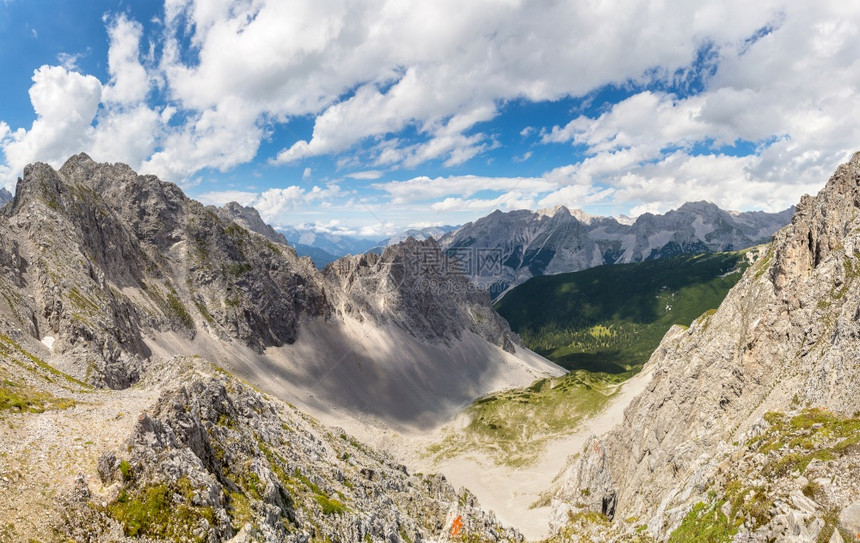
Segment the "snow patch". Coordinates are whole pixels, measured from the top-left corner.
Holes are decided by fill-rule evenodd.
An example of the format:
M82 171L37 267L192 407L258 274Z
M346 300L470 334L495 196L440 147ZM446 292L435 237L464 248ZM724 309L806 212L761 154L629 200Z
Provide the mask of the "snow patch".
M42 337L41 341L46 347L52 350L53 350L53 345L56 339L52 336L47 336L43 338Z

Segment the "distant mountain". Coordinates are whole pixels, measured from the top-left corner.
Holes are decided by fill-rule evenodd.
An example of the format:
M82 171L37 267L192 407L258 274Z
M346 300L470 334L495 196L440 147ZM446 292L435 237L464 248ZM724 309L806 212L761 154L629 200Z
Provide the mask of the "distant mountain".
M320 248L308 245L300 244L290 244L296 251L297 255L301 257L304 256L310 257L314 264L319 269L325 268L325 266L341 257L336 256Z
M419 229L409 229L385 239L378 239L360 238L344 235L320 232L309 229L286 227L281 228L278 233L286 237L289 245L295 248L299 256L309 256L319 269L343 256L363 254L368 252L381 253L386 248L402 242L411 237L419 241L423 241L432 238L438 240L444 235L457 229L459 227L446 225L435 227L427 227Z
M262 219L258 212L255 208L243 206L236 202L230 202L220 208L216 208L217 212L221 218L227 221L232 221L249 230L260 234L272 241L286 245L290 245L284 235L278 232Z
M321 269L340 257L319 248L299 243L290 243L283 233L277 231L263 220L255 208L243 206L235 202L231 202L220 208L215 208L218 215L228 221L233 221L249 230L260 234L272 241L293 247L299 257L306 256L310 257L316 267Z
M4 188L0 187L0 208L15 197L8 191Z
M377 246L371 249L373 252L380 252L386 247L398 244L406 240L411 237L419 241L423 241L432 238L438 240L447 233L457 230L460 226L445 225L441 226L426 227L419 229L408 229L396 235L381 241Z
M633 220L591 216L579 210L570 210L563 206L535 212L524 210L505 213L498 211L443 236L439 241L441 246L460 263L460 267L473 281L487 287L494 297L534 276L573 272L605 264L637 262L694 253L741 250L770 240L773 233L790 221L794 208L777 213L751 212L734 213L725 211L710 202L692 202L661 215L646 213Z
M320 249L337 258L351 254L362 254L380 244L380 240L376 239L359 238L350 236L315 231L310 229L301 229L289 226L280 228L278 232L285 236L291 246L298 248L298 246Z

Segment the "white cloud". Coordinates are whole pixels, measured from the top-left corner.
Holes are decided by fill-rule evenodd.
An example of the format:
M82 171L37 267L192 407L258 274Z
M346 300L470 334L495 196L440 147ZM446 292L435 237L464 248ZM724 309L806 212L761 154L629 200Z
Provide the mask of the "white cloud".
M702 44L713 43L720 48L743 40L774 17L782 3L775 0L753 3L737 0L726 1L719 6L702 7L684 1L664 2L554 3L539 6L481 0L466 3L450 0L429 3L376 0L353 5L339 0L280 2L262 0L255 2L167 2L166 24L171 37L190 30L199 63L183 63L179 38L169 38L161 64L174 97L186 107L197 110L215 108L227 97L243 101L262 114L283 118L293 115L317 114L312 137L287 146L273 159L277 163L295 163L309 157L345 152L367 139L385 141L410 126L430 137L426 144L405 147L379 146L375 163L414 166L440 158L449 166L461 164L486 150L485 136L467 133L479 123L496 117L496 102L509 99L545 100L586 94L600 85L664 77L690 65Z
M32 85L29 92L32 105L37 116L29 131L22 128L6 134L1 143L9 173L14 176L21 172L26 164L37 161L49 162L55 166L87 146L92 136L91 124L96 114L102 90L100 82L94 77L67 70L62 67L45 65L34 72Z
M857 95L860 90L860 63L855 54L860 48L860 6L826 3L817 5L791 4L775 20L772 30L752 43L740 41L725 44L719 51L719 63L702 92L681 100L667 93L641 92L615 105L596 118L580 116L544 135L544 143L568 142L585 146L590 156L581 163L558 169L573 183L600 183L617 188L611 199L634 205L633 212L668 209L691 199L708 199L728 208L778 210L797 202L802 192L814 192L840 162L845 161L860 140L860 128L854 120L860 113ZM719 148L740 141L758 146L754 154L740 158L724 155L715 150L708 154L693 151L694 146Z
M338 164L363 170L347 176L360 181L378 179L384 171L422 167L432 161L460 167L498 145L496 134L487 125L516 101L530 102L588 95L609 82L638 89L662 81L597 114L573 113L542 134L537 118L519 132L530 141L573 144L586 153L586 160L523 178L452 176L373 184L395 206L437 201L439 209L474 209L493 204L606 201L615 208L664 209L687 199L709 198L724 206L781 208L795 202L801 192L819 185L860 141L860 59L860 4L833 0L806 2L726 0L705 5L682 0L524 3L516 0L435 1L371 0L356 3L343 0L166 0L163 23L153 35L123 14L105 19L110 44L107 83L77 72L74 54L59 58L64 67L43 66L35 72L30 93L36 117L30 128L0 128L0 144L6 157L0 173L6 183L33 159L56 163L83 149L104 160L119 160L187 186L199 171L209 168L225 171L258 158L260 143L299 115L314 118L313 131L301 141L285 140L271 163L296 163L311 156L338 155ZM290 187L258 198L273 218L307 205L331 205L333 197L320 197L311 189ZM713 69L685 93L663 91L702 68L695 59L707 47ZM737 159L720 148L740 140L758 147L752 156Z
M430 206L431 210L438 213L445 212L478 211L484 214L488 213L496 209L503 209L508 211L522 209L531 209L535 207L535 202L533 198L525 195L519 191L512 191L492 199L480 199L446 198L439 202L434 203Z
M128 19L125 15L119 15L109 21L107 27L110 43L108 54L108 69L110 76L110 83L104 88L103 99L107 103L128 104L139 104L145 99L149 89L149 76L140 61L140 55L139 51L143 28L139 23Z
M199 194L196 198L204 204L220 206L232 201L236 201L242 205L255 207L264 220L277 224L283 224L290 211L305 207L309 204L315 204L324 206L331 205L332 201L341 196L342 192L339 186L333 184L326 187L315 186L309 189L293 185L283 188L273 188L260 192L245 191L239 190L212 191Z
M391 204L395 205L410 202L416 202L437 199L452 195L468 197L482 191L509 192L515 190L531 193L540 193L549 191L559 187L555 182L540 178L519 178L497 177L463 176L441 177L432 179L424 176L404 181L398 181L374 184L373 187L387 193L392 197Z
M118 162L126 163L137 169L150 156L157 145L163 126L158 113L143 104L133 108L102 110L97 117L98 122L91 141L87 148L92 157L97 161Z
M515 162L524 162L530 159L533 154L533 151L527 151L521 155L513 157L511 158Z
M541 209L551 208L560 205L566 206L570 209L579 209L586 206L607 201L611 195L616 191L612 188L605 188L601 189L597 187L578 185L570 185L553 192L543 198L537 203L537 207Z
M383 176L383 172L376 170L367 170L363 171L355 172L347 174L346 173L346 177L353 179L360 180L373 180L378 179Z
M214 109L209 109L191 117L187 123L174 128L164 127L165 135L161 143L163 149L154 153L141 167L146 173L153 173L166 180L177 182L187 178L203 168L210 168L226 171L240 164L247 163L255 157L265 131L258 121L257 112L239 99L229 99L224 101Z
M199 201L207 205L222 206L230 202L236 202L244 206L250 206L257 198L260 194L256 192L233 190L227 190L225 191L213 191L200 194L195 198Z
M83 55L82 53L71 54L66 52L62 52L57 55L57 59L61 66L62 66L68 71L78 71L78 67L77 63Z

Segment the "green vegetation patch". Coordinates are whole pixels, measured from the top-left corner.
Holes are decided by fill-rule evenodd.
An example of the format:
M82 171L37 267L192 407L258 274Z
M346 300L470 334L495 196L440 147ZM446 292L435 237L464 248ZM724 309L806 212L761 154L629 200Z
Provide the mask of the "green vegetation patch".
M631 376L644 364L672 325L688 325L705 312L718 306L749 265L745 251L691 255L631 264L606 265L574 273L535 277L511 290L495 307L531 349L570 370L582 369Z
M593 415L601 410L618 389L613 381L619 381L618 376L593 374L580 370L556 378L540 379L527 388L510 390L486 396L475 401L466 411L471 421L463 430L450 431L441 442L429 447L428 453L439 458L451 457L479 450L499 463L514 466L526 465L536 460L549 440L568 434L574 430L582 419Z
M694 505L690 512L683 518L681 525L670 535L669 543L727 543L733 540L742 521L730 521L721 510L724 500L707 503L701 502Z
M181 479L176 488L165 485L154 485L148 486L133 494L123 491L118 500L107 508L108 513L122 525L125 535L130 537L143 536L173 540L187 539L205 542L205 536L195 538L192 533L199 525L201 519L205 519L211 526L214 522L213 508L193 506L188 495L191 490L187 479Z
M177 318L185 328L194 328L194 321L175 289L172 285L168 284L168 291L165 297L158 285L145 283L144 286L144 291L165 316Z
M844 417L819 408L809 408L791 416L777 412L768 412L764 418L770 425L765 432L744 444L750 451L765 454L765 462L761 473L768 479L789 476L795 472L804 473L813 460L826 461L836 459L851 448L860 447L860 418ZM698 502L684 518L681 524L670 536L669 542L726 542L732 540L742 523L753 531L769 522L773 502L764 488L744 486L739 480L732 480L723 487L710 490L707 501ZM825 515L825 542L835 527L835 515ZM818 486L810 481L802 490L806 496L814 499Z
M4 378L0 380L0 411L40 413L52 409L66 409L75 405L75 401L68 398L57 397L49 393L32 388Z
M346 508L343 503L335 499L330 498L323 495L318 494L314 496L314 498L320 506L325 515L330 515L341 514L345 512Z
M766 433L750 441L750 447L765 454L775 451L781 453L774 458L770 458L764 469L766 475L784 475L798 471L802 474L813 460L827 461L832 460L846 453L850 449L860 447L860 418L843 417L820 408L809 408L792 417L776 412L770 412L765 417L770 425Z

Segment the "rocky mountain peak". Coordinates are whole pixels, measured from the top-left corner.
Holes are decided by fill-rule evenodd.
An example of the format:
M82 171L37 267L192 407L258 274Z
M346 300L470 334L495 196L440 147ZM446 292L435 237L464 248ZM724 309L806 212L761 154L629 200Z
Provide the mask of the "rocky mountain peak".
M9 191L4 188L6 187L0 187L0 207L4 206L7 203L13 199L14 197Z
M346 312L381 320L389 320L416 336L433 341L447 341L460 338L465 330L471 330L488 341L511 352L520 340L510 329L507 323L492 310L488 293L469 282L463 268L474 265L471 261L458 260L455 255L446 254L434 238L420 240L410 237L402 243L386 247L381 255L368 254L345 257L327 266L323 272L351 295L343 301Z
M860 205L860 152L854 154L849 162L841 165L818 196L813 197L806 195L801 199L790 225L778 234L776 243L779 248L775 255L773 278L775 286L780 289L786 288L794 280L808 277L836 248L843 248L848 255L854 251L856 241L851 233L860 223L858 212Z
M860 456L860 450L824 447L825 441L811 439L802 446L788 438L780 449L762 449L762 435L789 431L775 421L828 413L827 420L838 421L860 412L860 368L856 354L860 349L860 324L857 317L860 298L860 153L840 167L817 196L804 196L790 224L775 234L772 242L715 311L704 314L687 329L673 328L664 338L643 371L654 372L647 390L630 402L620 426L589 447L567 474L565 486L556 503L557 518L563 521L582 495L591 495L587 509L599 512L601 504L616 503L617 518L640 517L657 540L665 540L697 503L700 508L730 500L732 489L759 488L753 492L763 503L790 504L765 511L757 517L736 517L750 534L742 541L814 541L827 525L833 534L833 521L824 516L826 511L839 513L860 500L855 477L849 484L855 491L845 492L840 473ZM826 458L819 465L792 464L794 458ZM801 487L812 479L823 482L814 492ZM721 513L731 520L737 511L727 508ZM808 503L798 499L796 495L815 498Z
M699 200L701 201L687 202L681 205L678 209L680 211L686 211L698 214L711 214L723 211L715 204L709 201Z
M282 244L289 245L286 237L264 221L256 209L249 206L244 206L234 201L226 204L221 208L216 208L216 212L227 220L236 222L250 231L255 232L264 236L271 241Z
M791 211L778 213L746 212L733 215L708 202L691 202L662 215L644 213L634 220L617 220L610 217L591 216L577 209L571 210L563 206L536 212L520 210L505 213L498 211L441 237L440 242L445 250L471 248L497 252L501 267L489 281L493 297L499 297L510 288L538 275L572 272L604 264L625 263L703 252L739 250L769 241L775 231L789 222ZM477 283L488 283L488 277L473 273L472 280Z
M545 217L552 217L561 212L570 215L570 210L565 206L560 204L550 208L540 209L535 212L538 216Z
M26 167L13 204L0 224L3 237L16 242L6 246L1 262L10 262L10 276L20 275L20 286L36 294L31 301L24 297L14 312L34 317L22 320L34 337L54 336L53 351L64 356L67 370L77 375L87 375L97 384L120 388L136 381L150 352L143 339L144 331L176 333L192 339L200 330L224 339L233 338L256 350L295 341L300 318L328 315L325 290L310 263L300 261L289 248L273 244L187 198L177 186L146 175L138 175L126 165L97 163L83 153L70 158L58 171L41 162ZM22 261L32 264L24 269L13 264Z

